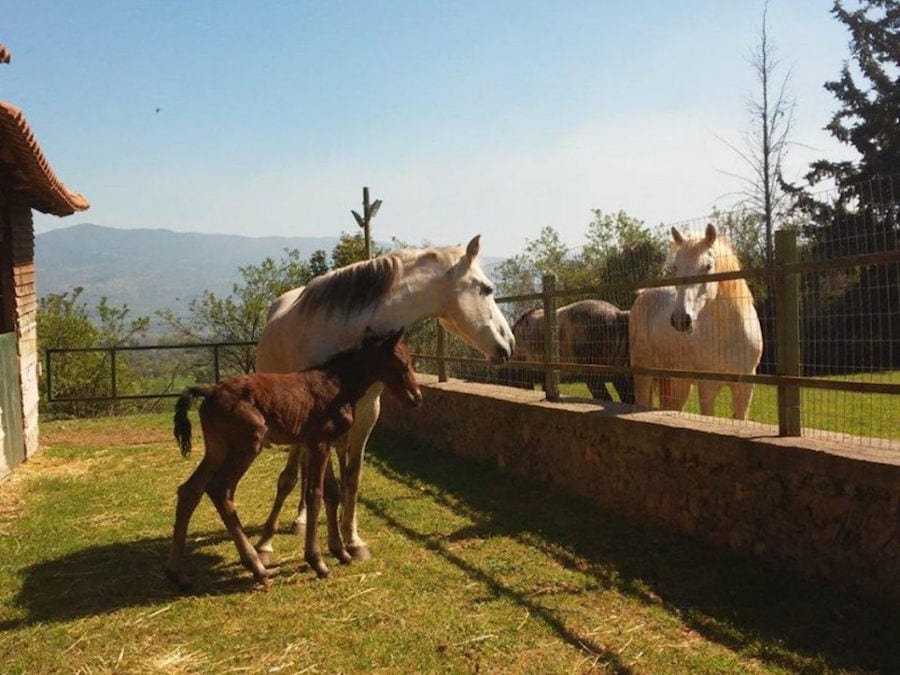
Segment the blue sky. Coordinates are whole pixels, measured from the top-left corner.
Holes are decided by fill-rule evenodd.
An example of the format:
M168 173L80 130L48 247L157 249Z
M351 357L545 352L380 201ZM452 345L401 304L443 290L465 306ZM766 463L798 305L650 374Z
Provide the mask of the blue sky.
M481 232L485 254L516 254L547 225L555 227L572 247L581 244L593 208L626 211L652 225L704 216L714 205L729 206L739 185L727 172L740 170L740 161L723 140L737 144L749 121L745 102L755 87L749 60L759 29L763 2L735 0L545 2L165 2L0 0L0 41L12 51L12 64L0 67L0 98L22 108L60 179L92 201L90 211L61 220L37 215L38 231L85 221L118 228L147 227L253 235L331 235L356 230L348 209L358 208L363 184L385 202L374 224L377 239L457 244ZM836 77L848 53L848 35L829 13L828 0L770 0L770 36L791 76L798 109L787 173L797 177L812 158L847 155L822 129L836 105L821 84Z

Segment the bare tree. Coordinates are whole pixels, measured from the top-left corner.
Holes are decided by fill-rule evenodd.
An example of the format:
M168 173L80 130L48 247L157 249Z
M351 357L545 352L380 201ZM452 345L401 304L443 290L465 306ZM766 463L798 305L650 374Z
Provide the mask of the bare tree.
M748 174L730 174L740 180L742 186L738 193L740 197L738 204L761 220L765 230L764 250L766 262L771 264L773 257L773 238L774 222L785 209L789 196L781 189L783 164L790 144L789 138L792 128L796 101L789 91L791 71L779 76L781 63L775 46L769 38L767 17L768 7L767 1L763 7L762 21L758 40L750 57L750 63L756 76L758 90L747 100L747 110L750 116L750 121L741 144L726 143L747 164Z

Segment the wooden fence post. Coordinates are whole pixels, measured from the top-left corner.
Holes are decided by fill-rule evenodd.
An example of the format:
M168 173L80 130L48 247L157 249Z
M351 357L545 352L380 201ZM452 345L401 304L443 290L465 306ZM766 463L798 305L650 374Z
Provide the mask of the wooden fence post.
M560 395L559 387L560 381L560 371L552 366L559 361L559 345L555 293L556 276L551 273L543 276L542 283L544 318L544 360L545 366L544 389L547 400L553 402L559 401Z
M435 319L437 330L437 347L438 361L437 365L439 382L448 382L448 377L446 356L447 358L447 346L446 331L441 323Z
M115 347L111 347L110 350L111 380L111 389L112 397L116 398L118 394L117 383L117 351Z
M373 247L371 233L371 221L377 213L382 203L380 199L370 204L369 199L369 187L363 187L363 215L361 215L354 210L350 210L358 225L362 228L364 232L365 254L367 259L373 258Z
M799 304L799 274L777 275L775 283L776 315L776 375L799 376L801 358ZM779 436L800 436L802 432L800 390L799 386L782 384L777 386L779 432ZM775 265L783 265L798 262L796 232L780 229L775 234Z

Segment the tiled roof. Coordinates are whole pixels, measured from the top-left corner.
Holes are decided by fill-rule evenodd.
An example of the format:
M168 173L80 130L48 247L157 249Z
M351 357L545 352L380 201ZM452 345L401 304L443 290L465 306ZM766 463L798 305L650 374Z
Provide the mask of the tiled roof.
M85 197L68 189L54 174L22 112L11 104L0 101L0 186L15 191L23 197L31 208L53 215L64 216L89 208L89 203Z

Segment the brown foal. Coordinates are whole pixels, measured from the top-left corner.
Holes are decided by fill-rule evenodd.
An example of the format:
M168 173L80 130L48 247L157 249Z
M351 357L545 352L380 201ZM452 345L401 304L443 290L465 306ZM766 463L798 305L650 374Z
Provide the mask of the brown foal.
M187 529L190 518L204 492L209 495L236 544L242 563L251 570L259 583L267 585L267 570L243 530L235 508L234 497L237 484L263 447L272 444L301 444L305 446L304 469L309 478L304 497L309 516L305 540L305 560L321 579L329 573L319 550L316 530L330 445L348 430L354 422L354 406L372 386L381 383L400 400L412 407L420 404L422 397L412 366L412 358L401 331L385 337L365 339L360 348L337 355L322 366L295 373L260 373L238 376L217 384L187 388L175 405L174 433L185 457L191 450L191 425L187 413L194 397L205 397L199 409L206 453L188 480L179 487L172 544L166 568L166 575L182 589L190 587L183 565ZM336 508L328 508L329 541L341 541L337 523L336 500L329 500ZM342 562L349 562L351 558L342 545L331 550Z

